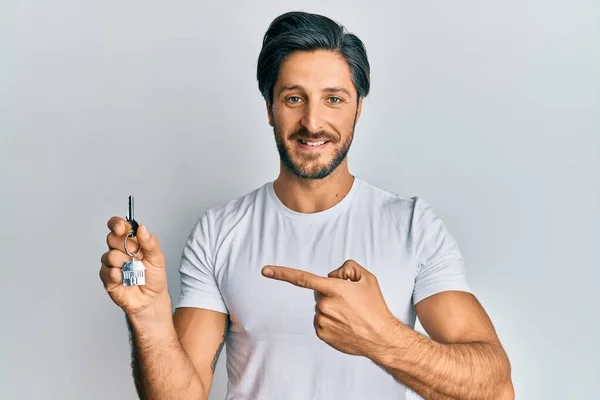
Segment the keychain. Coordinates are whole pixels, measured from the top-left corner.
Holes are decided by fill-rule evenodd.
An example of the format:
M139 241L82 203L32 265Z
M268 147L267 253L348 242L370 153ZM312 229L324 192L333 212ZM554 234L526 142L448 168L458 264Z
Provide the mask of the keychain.
M131 224L132 228L125 237L124 248L128 255L132 257L131 261L126 262L121 269L124 287L125 286L145 285L145 267L142 261L135 258L140 248L139 242L134 252L130 252L128 248L128 238L137 236L136 235L139 225L134 218L134 201L133 196L129 196L129 202L128 213L126 220Z

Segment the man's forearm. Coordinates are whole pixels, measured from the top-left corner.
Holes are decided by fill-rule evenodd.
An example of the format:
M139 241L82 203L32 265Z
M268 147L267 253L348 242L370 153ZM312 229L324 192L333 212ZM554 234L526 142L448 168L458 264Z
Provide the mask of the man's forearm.
M172 318L170 297L166 293L166 298L150 310L145 310L142 315L128 316L127 321L131 336L132 356L132 370L135 386L139 397L143 400L169 400L206 399L208 396L194 367L188 356L182 348L177 337Z
M469 400L481 399L492 400L514 400L509 360L499 344L484 343L442 344L427 338L398 321L394 325L390 338L380 349L374 349L371 359L401 382L425 399L440 400L452 399Z

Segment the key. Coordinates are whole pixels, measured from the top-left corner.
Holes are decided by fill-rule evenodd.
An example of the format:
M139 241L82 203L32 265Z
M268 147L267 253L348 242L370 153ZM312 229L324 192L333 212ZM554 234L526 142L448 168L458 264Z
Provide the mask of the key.
M132 228L132 230L129 234L129 236L131 236L135 237L137 233L137 230L139 226L138 222L135 221L134 216L134 199L132 195L129 196L129 200L128 213L126 219L131 224Z
M128 239L131 237L135 237L138 229L139 225L134 218L134 198L130 194L129 199L128 213L126 219L132 225L132 230L125 235L124 247L127 254L131 257L131 261L127 261L121 268L123 281L123 286L136 286L145 285L145 266L141 260L137 260L135 257L139 249L139 242L135 251L131 253L128 247Z

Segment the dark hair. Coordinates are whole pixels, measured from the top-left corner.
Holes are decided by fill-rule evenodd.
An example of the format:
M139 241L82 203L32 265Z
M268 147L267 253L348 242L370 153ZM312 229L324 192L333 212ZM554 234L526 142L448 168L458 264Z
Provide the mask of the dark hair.
M271 105L273 100L273 88L278 77L280 65L292 52L300 50L305 51L330 50L339 53L349 65L353 82L358 94L358 98L367 96L370 88L370 68L365 47L362 41L352 33L348 33L345 27L324 16L305 12L294 11L282 14L273 20L264 36L262 48L258 59L257 72L257 77L259 89L264 99Z

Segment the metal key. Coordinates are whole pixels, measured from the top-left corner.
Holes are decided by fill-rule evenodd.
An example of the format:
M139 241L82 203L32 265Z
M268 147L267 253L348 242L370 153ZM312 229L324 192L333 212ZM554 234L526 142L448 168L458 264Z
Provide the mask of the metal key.
M129 198L128 214L127 215L126 220L131 224L132 228L132 232L130 232L130 236L131 236L135 237L137 233L137 230L139 226L138 222L135 221L134 216L134 199L132 195L130 195Z
M131 261L125 262L121 269L124 286L136 286L145 285L145 266L141 260L136 260L135 257L140 248L138 243L135 251L131 253L128 247L128 238L135 237L139 226L138 222L135 221L134 216L134 201L133 196L129 195L129 202L128 213L126 220L132 225L132 230L125 235L124 248L127 253L131 258Z

